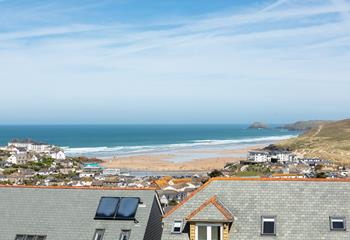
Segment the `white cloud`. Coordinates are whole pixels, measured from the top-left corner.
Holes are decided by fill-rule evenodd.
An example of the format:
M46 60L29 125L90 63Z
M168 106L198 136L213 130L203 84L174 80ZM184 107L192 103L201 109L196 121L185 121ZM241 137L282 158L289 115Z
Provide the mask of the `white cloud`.
M193 102L193 108L203 108L201 104L218 105L240 109L240 104L273 104L277 98L281 107L293 100L302 109L302 102L325 103L323 106L330 109L349 99L344 90L349 87L348 78L350 71L347 64L350 60L349 51L350 28L344 28L350 8L346 1L334 0L337 4L330 1L313 1L311 6L309 1L286 1L282 0L264 8L247 9L242 12L186 19L168 28L156 24L151 30L146 30L151 26L124 24L89 24L72 22L64 26L42 27L0 33L0 81L9 88L14 87L19 99L30 99L27 104L35 107L42 98L55 107L65 103L70 112L79 108L85 103L94 106L119 109L124 109L125 100L134 108L145 105L164 110L167 104L182 106L186 101ZM0 95L0 100L5 101L11 96L10 92ZM13 86L7 82L19 82L19 86ZM90 98L95 94L97 98Z

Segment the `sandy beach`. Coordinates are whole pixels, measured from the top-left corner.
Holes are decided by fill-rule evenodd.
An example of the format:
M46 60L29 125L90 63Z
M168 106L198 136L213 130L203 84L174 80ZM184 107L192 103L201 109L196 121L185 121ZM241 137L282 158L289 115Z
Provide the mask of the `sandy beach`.
M210 149L196 150L190 150L168 154L151 154L117 157L106 159L102 165L109 168L122 168L124 169L142 171L142 170L149 171L209 171L215 169L220 169L224 167L227 162L237 162L244 159L248 151L251 150L263 147L263 145L257 145L245 148L228 150L214 150ZM177 155L184 154L194 154L194 158L186 161L176 161ZM215 153L215 157L199 158L195 158L196 154L212 154Z

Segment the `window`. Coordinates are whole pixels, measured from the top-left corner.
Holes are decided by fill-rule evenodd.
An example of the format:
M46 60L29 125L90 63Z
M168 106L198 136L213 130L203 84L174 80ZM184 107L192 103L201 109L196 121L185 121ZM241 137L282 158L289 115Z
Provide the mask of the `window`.
M195 236L196 234L195 240L222 240L223 238L223 228L222 224L198 224L196 225L196 229Z
M102 240L103 238L103 237L105 230L103 229L96 229L95 234L93 240Z
M345 231L346 229L346 225L345 218L343 217L330 217L330 229L333 231Z
M134 219L139 202L139 198L121 198L120 203L119 201L119 206L117 210L117 218L122 219Z
M263 215L262 220L262 225L261 234L264 235L275 235L276 233L276 224L275 222L276 218L274 217L264 217Z
M138 206L140 202L140 198L130 197L126 197L122 198L116 197L101 197L100 202L95 215L95 219L99 219L130 220L134 220Z
M45 240L46 238L46 236L44 235L16 235L15 240Z
M15 240L24 240L26 236L24 235L16 235Z
M120 198L116 197L102 197L100 200L100 202L98 208L96 212L95 218L100 218L104 219L109 218L113 219L115 216L116 211L119 203Z
M118 240L129 240L130 238L131 230L122 230L120 237L120 239Z
M172 227L172 233L180 234L182 232L182 228L183 222L182 220L175 220Z

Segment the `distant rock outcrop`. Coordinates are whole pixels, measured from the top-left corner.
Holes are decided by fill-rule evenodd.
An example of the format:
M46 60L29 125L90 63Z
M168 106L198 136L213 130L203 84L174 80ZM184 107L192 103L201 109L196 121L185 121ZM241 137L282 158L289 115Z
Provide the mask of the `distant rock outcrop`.
M260 122L259 122L255 122L249 126L249 129L265 129L269 127L264 123Z
M311 120L309 121L299 121L291 124L287 124L280 127L278 128L285 129L286 129L290 131L306 131L312 129L317 128L322 125L327 123L331 123L333 121L319 120Z

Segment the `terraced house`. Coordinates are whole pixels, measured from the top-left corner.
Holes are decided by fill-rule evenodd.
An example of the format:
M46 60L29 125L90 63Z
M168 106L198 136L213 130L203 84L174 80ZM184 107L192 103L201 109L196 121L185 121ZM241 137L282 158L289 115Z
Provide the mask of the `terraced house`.
M161 240L162 225L161 221L162 213L157 195L155 191L151 189L118 189L55 187L22 187L0 186L0 240L7 240L119 240Z
M161 240L270 240L274 239L295 240L341 240L350 239L349 225L350 213L350 181L346 180L267 179L216 178L211 180L200 188L186 200L166 214L163 219L164 226Z

